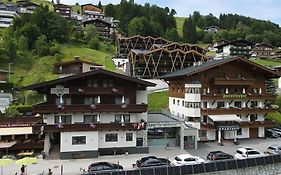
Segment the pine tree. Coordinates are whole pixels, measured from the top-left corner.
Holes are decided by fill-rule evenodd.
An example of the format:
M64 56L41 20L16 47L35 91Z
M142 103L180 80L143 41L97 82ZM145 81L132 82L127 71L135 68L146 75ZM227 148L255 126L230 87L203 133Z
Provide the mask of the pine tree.
M191 43L195 43L197 42L197 38L196 27L191 17L187 18L189 19L185 19L183 27L183 38L184 42Z
M102 9L102 6L101 1L99 1L98 6L98 8Z

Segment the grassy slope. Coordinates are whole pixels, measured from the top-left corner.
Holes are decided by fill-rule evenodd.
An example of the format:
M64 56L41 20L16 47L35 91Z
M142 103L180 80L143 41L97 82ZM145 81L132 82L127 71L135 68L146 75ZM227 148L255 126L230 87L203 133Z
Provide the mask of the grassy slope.
M184 17L175 17L177 26L177 31L180 37L182 37L182 33L184 21L186 18Z
M260 60L251 60L254 61L256 63L269 67L273 67L281 64L281 60L275 59L277 60L262 59L258 59Z
M271 112L273 113L268 113L266 116L267 119L274 120L279 124L281 124L281 114L278 112Z
M148 110L151 111L160 111L160 110L168 107L168 91L164 91L162 92L158 92L149 94L148 97ZM162 100L159 100L160 99Z

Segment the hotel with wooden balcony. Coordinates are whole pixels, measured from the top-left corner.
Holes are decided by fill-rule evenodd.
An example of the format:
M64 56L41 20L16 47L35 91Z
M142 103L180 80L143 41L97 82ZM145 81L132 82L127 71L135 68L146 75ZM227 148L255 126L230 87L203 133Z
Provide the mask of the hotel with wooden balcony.
M44 152L48 155L52 147L59 149L60 159L83 158L92 158L101 155L131 153L148 153L146 128L147 116L147 95L146 88L155 84L105 70L101 69L94 70L50 81L32 85L24 88L24 90L35 90L40 94L44 94L47 100L43 103L39 104L33 106L33 112L42 115L44 120L44 124L38 124L34 126L34 132L43 130L45 137Z
M161 77L169 82L169 107L172 114L185 119L186 123L199 129L199 141L217 141L222 144L222 140L230 139L237 143L237 139L251 138L252 139L264 137L264 129L276 125L274 121L264 119L268 113L276 111L270 104L275 100L276 95L268 92L266 81L270 79L279 78L279 74L242 57L231 57L223 59L212 60L200 65L186 68L163 76Z

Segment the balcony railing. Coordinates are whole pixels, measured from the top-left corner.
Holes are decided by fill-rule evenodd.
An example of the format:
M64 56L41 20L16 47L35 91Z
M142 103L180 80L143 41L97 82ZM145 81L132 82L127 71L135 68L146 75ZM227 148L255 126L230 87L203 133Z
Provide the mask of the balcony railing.
M147 110L147 105L145 104L129 104L125 105L119 104L120 105L114 104L107 104L87 105L78 104L68 105L64 105L60 106L51 104L43 104L39 105L33 106L33 111L36 113L56 113L75 112L128 112L139 113L146 112Z
M264 113L275 112L276 110L277 109L267 107L261 108L233 108L229 107L231 108L212 108L214 109L209 108L201 109L201 114L204 115L215 115L232 114L247 114L260 113L258 114Z
M224 99L224 100L228 99L232 100L243 99L257 99L270 100L274 100L276 99L276 95L272 94L263 94L265 93L257 94L252 94L249 93L245 94L202 94L201 98L204 100L219 100Z
M43 141L33 142L25 142L17 143L13 146L10 148L8 149L11 150L37 150L44 149L44 141L42 140Z
M120 87L76 87L69 89L69 93L74 95L78 94L95 95L103 95L120 94L124 94L124 88Z
M97 124L91 123L93 124L75 123L77 124L55 124L51 125L43 124L38 124L33 126L33 133L35 134L43 132L45 133L56 132L62 132L81 131L98 131L121 130L134 130L134 131L138 130L142 130L146 129L146 124L144 123L101 123Z
M214 80L214 84L217 85L252 85L254 83L254 79L244 78L239 78L241 79L235 78L230 78L226 77L224 78L215 78Z

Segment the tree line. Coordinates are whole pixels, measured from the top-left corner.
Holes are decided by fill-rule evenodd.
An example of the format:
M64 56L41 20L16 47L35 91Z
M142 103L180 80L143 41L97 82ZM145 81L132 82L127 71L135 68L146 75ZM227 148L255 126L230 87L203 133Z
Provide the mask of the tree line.
M202 15L197 11L196 11L185 20L183 28L183 41L193 43L209 43L223 39L232 40L241 39L245 39L253 43L264 42L271 44L275 46L281 46L281 29L278 25L273 23L269 21L260 20L235 14L220 14L219 19L211 14L207 15ZM217 33L213 33L204 31L205 28L210 26L215 26L219 27L219 31Z
M148 2L144 5L135 4L133 0L125 1L127 0L122 0L118 5L109 4L104 7L105 16L109 17L113 17L120 21L118 28L122 34L130 36L137 35L160 37L160 36L164 37L168 39L171 37L175 37L177 40L178 34L176 28L176 21L173 15L176 15L176 11L173 9L169 9L168 7L162 8L155 5L150 5Z

